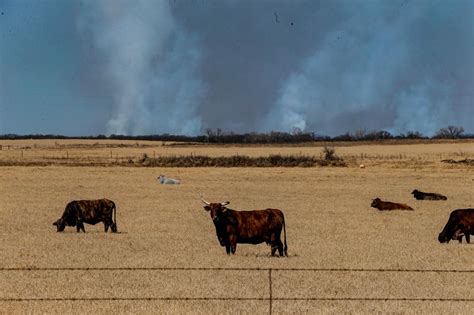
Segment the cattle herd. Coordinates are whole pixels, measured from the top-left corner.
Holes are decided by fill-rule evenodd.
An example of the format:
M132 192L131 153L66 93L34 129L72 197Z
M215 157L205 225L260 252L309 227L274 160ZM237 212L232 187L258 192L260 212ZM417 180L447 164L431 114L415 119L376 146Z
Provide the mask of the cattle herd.
M238 211L225 207L231 202L212 203L205 200L201 197L205 211L209 212L215 227L217 238L221 246L226 248L226 254L235 254L238 243L259 244L264 242L271 247L272 257L278 250L279 256L288 256L287 247L285 219L282 211L278 209L271 209L244 211ZM67 204L62 216L52 224L57 227L57 232L63 232L66 226L76 226L77 232L84 231L84 223L95 225L100 222L104 223L105 233L110 227L112 232L117 232L116 211L116 206L113 201L105 199L85 200L72 201ZM452 211L444 228L438 237L439 243L447 243L451 240L458 240L461 244L463 235L468 243L470 243L470 235L474 235L474 208L468 209L457 209ZM374 198L370 206L382 210L415 210L406 204L383 201L379 198ZM427 193L416 190L412 192L416 200L447 200L447 197L436 193ZM282 229L284 233L284 242L281 241Z
M440 243L449 243L450 240L458 240L461 244L463 235L468 243L470 243L470 234L474 235L474 209L470 209L457 209L452 211L447 223L441 233L439 234L438 239ZM413 208L405 204L383 201L379 198L375 198L372 202L371 206L380 210L408 210L413 211ZM436 193L427 193L415 189L411 192L416 200L447 200L446 196Z

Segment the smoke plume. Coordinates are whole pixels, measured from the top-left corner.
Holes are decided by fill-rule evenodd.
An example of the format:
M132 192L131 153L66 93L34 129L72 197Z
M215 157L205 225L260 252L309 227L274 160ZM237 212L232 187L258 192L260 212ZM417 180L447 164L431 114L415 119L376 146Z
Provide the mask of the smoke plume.
M383 129L398 133L416 130L431 136L438 128L451 124L470 126L474 121L474 51L473 2L418 1L388 2L375 6L373 2L357 2L341 3L340 8L345 16L340 22L328 27L321 45L293 71L283 83L279 91L277 100L266 119L265 126L267 130L290 130L295 127L331 135L359 129Z
M196 38L182 28L173 16L168 1L130 0L92 0L85 3L78 20L78 27L85 38L90 38L94 47L103 56L105 77L112 85L111 90L114 96L114 106L111 118L107 124L107 133L112 134L151 134L155 133L198 134L201 128L201 120L197 112L197 107L203 96L203 85L197 75L200 62L200 50Z
M395 134L418 131L428 136L449 125L463 126L467 133L474 133L474 0L392 0L388 1L342 0L261 1L241 0L112 0L34 1L0 0L0 133L52 133L72 135L115 134L204 134L207 128L219 128L228 132L243 132L291 131L295 128L324 135L334 136L358 130L385 130Z

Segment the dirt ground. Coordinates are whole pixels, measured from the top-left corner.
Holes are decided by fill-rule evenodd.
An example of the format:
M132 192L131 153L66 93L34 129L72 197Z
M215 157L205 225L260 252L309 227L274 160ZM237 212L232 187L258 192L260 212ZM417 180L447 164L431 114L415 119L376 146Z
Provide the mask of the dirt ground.
M336 153L351 161L349 167L281 168L148 168L142 167L0 166L0 314L29 313L216 313L268 314L271 308L272 313L380 313L471 314L474 307L474 245L455 242L440 244L437 238L453 209L474 207L474 167L440 163L443 158L474 158L474 142L453 143L337 146ZM289 258L270 257L270 248L265 245L238 244L236 256L228 256L217 241L214 227L208 213L203 210L199 194L211 201L230 201L230 208L238 210L272 207L281 209L285 213ZM76 233L75 228L67 227L65 233L57 233L52 223L60 216L69 200L105 198L116 201L118 234L104 233L103 224L85 225L86 233ZM274 152L320 154L321 147L167 147L160 143L149 146L112 148L126 155L138 155L145 150L169 154L186 154L197 151L207 155L234 154L262 155ZM55 141L32 141L27 144L2 141L0 160L5 161L36 152L34 159L66 150L56 147ZM106 154L111 148L70 141L67 153L78 158ZM376 198L410 204L416 211L380 212L369 205ZM414 189L441 193L449 197L447 201L416 201L410 193ZM160 185L156 178L161 173L179 179L182 185Z

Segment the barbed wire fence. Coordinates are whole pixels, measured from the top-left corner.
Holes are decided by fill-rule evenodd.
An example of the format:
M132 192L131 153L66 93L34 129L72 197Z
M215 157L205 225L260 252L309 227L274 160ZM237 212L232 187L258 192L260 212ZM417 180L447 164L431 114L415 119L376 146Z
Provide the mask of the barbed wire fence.
M259 271L267 273L268 285L268 292L267 296L261 297L193 297L179 296L157 297L150 296L136 297L64 297L20 298L0 297L0 302L8 302L65 301L163 301L257 301L268 302L268 313L272 315L273 309L273 302L278 301L382 301L451 302L474 302L474 296L463 298L403 297L322 297L315 296L311 297L275 297L274 294L272 272L294 272L298 271L311 272L323 272L327 273L338 272L356 273L365 272L396 273L449 273L466 274L474 278L474 269L412 269L368 268L256 268L220 267L215 268L211 267L81 267L13 267L11 268L0 268L0 272L7 272L22 271L26 272L57 271L83 271L87 272L98 271L225 271Z

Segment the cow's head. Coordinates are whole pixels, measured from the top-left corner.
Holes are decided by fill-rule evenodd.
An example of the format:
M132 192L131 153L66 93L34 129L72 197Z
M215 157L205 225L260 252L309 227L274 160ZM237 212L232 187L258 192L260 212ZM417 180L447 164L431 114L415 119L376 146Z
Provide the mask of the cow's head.
M416 190L413 190L411 194L415 195L415 194L419 193L419 191L415 189Z
M460 224L456 218L451 218L451 216L441 233L439 234L438 239L440 243L449 243L450 240L454 240L457 239L464 234L463 231L464 229L462 224Z
M64 231L66 224L64 220L64 219L61 218L59 219L53 223L57 228L57 232L60 232Z
M227 209L225 206L229 204L231 202L227 201L222 203L212 203L208 202L201 198L201 199L205 205L204 206L204 210L210 212L210 215L214 223L218 223L220 221L227 211Z
M448 242L452 239L450 238L448 238L445 233L443 233L444 231L440 233L438 237L439 242L442 243L450 243Z
M372 200L371 207L377 208L379 205L381 200L380 198L376 198Z

